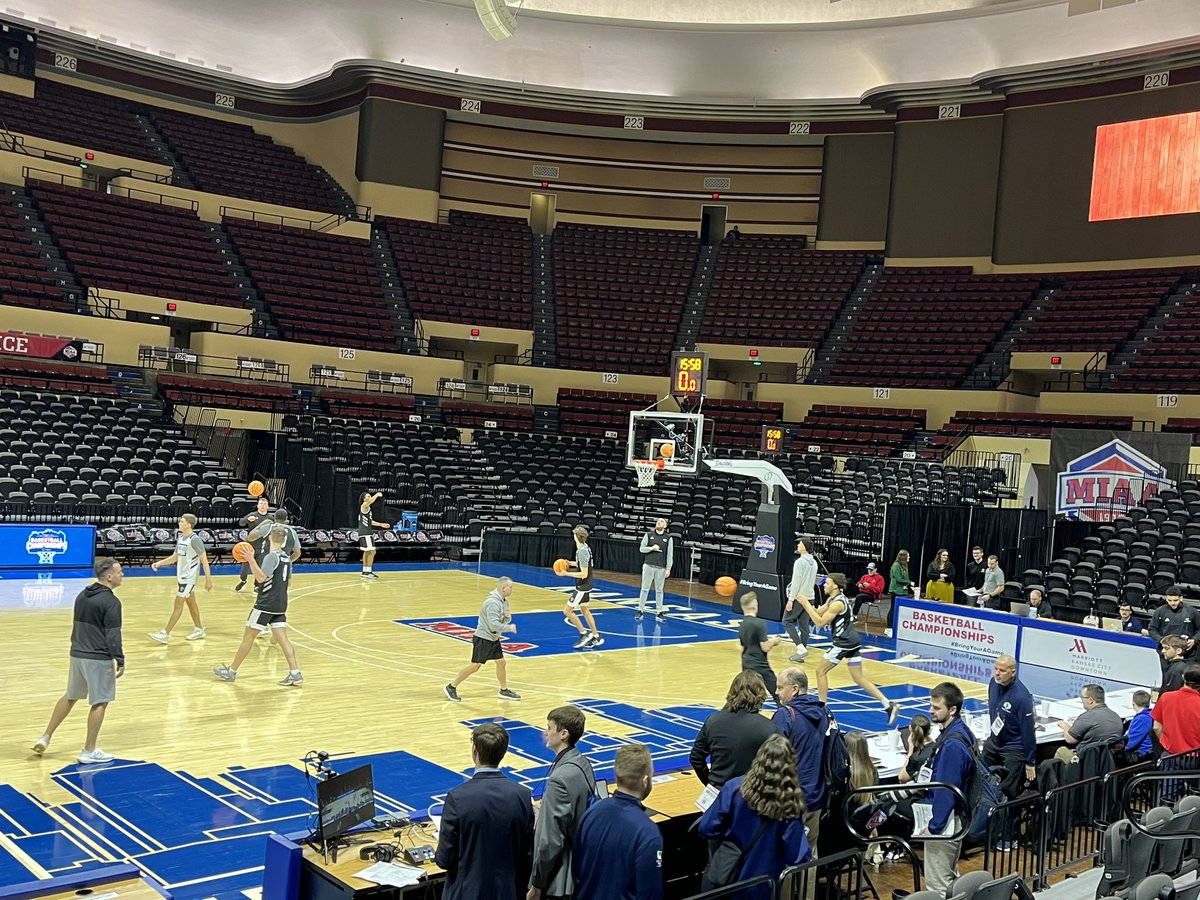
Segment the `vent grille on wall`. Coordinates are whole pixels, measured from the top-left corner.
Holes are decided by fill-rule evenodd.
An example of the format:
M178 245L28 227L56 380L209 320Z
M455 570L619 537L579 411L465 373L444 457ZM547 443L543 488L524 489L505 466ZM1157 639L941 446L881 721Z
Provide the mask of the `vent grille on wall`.
M729 190L731 187L731 179L728 177L705 177L703 183L704 189L712 191L719 190Z
M540 164L535 164L532 170L534 176L541 178L557 179L560 175L560 168L556 166Z

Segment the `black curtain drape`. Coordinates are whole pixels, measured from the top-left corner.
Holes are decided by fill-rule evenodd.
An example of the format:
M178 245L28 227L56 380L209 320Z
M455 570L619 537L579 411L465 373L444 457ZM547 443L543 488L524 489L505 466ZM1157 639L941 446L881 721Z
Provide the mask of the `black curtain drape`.
M970 557L970 548L977 545L984 549L985 554L996 554L1008 579L1019 580L1024 569L1042 567L1046 561L1049 537L1046 513L1042 510L1014 508L941 507L893 504L888 506L883 566L888 570L900 549L908 549L910 556L910 576L923 587L926 568L940 548L947 549L956 570L955 584L960 588L965 584L965 566Z
M1055 520L1052 526L1053 534L1053 558L1058 558L1065 547L1082 548L1084 539L1096 532L1105 522L1092 522L1062 517Z
M484 534L483 562L512 562L541 567L549 567L558 558L575 559L575 541L568 535L545 535L523 532L489 531ZM588 542L594 557L594 564L597 569L635 574L641 573L644 558L638 541L592 537ZM679 537L675 535L673 564L669 577L687 578L687 568L691 553Z

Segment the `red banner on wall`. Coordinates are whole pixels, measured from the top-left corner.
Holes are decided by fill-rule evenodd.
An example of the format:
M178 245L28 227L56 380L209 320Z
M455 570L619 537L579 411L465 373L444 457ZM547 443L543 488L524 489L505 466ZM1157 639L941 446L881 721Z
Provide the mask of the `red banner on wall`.
M24 356L47 359L61 359L69 361L76 361L80 358L82 342L65 338L18 333L0 332L0 354Z

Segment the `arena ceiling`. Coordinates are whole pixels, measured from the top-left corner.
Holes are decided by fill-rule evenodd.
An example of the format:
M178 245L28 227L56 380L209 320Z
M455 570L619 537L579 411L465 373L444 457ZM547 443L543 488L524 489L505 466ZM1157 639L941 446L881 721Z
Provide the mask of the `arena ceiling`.
M721 117L844 114L881 95L897 98L895 103L982 98L1030 76L1041 84L1160 64L1164 58L1181 65L1200 61L1200 0L1142 0L1083 14L1068 14L1102 0L525 0L517 2L518 32L509 41L493 42L480 23L470 0L91 0L12 0L5 17L41 28L47 45L128 61L201 84L240 83L239 91L274 97L310 97L366 78L530 104Z

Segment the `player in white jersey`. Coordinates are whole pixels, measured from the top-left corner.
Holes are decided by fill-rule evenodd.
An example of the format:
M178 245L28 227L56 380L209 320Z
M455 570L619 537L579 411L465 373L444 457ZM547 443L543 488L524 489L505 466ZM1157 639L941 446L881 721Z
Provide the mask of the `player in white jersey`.
M186 605L195 627L186 639L193 642L206 636L195 594L199 573L202 567L205 578L205 591L213 591L213 582L208 557L201 539L194 530L198 520L194 514L186 513L180 517L178 525L179 531L175 552L170 556L152 563L151 567L154 571L173 562L177 563L177 588L173 611L165 628L148 636L162 644L168 644L171 632L179 620Z

